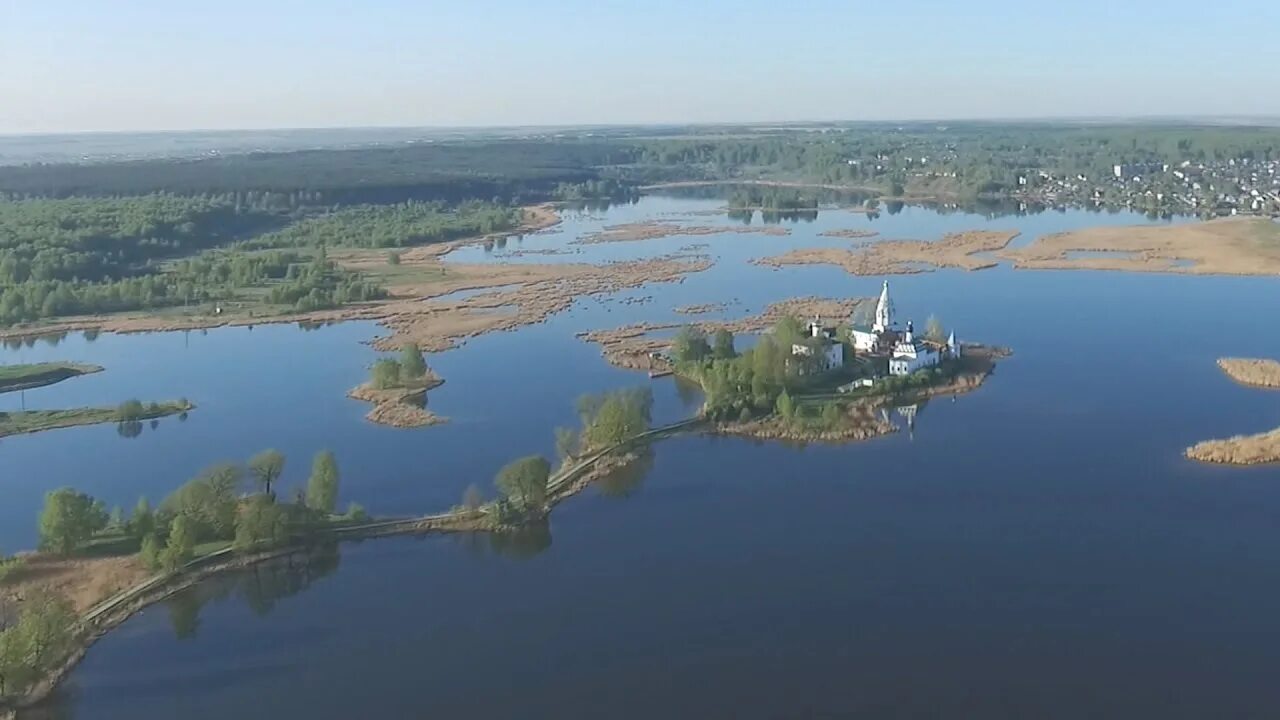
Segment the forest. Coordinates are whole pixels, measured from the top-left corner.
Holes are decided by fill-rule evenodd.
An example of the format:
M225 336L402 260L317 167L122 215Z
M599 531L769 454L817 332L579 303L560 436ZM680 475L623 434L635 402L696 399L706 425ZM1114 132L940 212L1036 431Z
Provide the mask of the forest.
M395 147L246 153L197 159L1 166L0 184L0 326L79 314L143 310L241 299L252 288L252 300L302 311L379 298L384 291L356 274L315 258L316 248L397 248L511 230L519 224L518 204L546 200L578 202L633 198L641 184L672 180L767 180L825 184L868 193L867 198L946 197L1005 202L1048 177L1109 179L1115 165L1202 163L1216 167L1212 182L1242 196L1248 177L1235 168L1280 160L1280 128L1106 125L976 124L833 124L810 129L705 128L669 133L426 142ZM1058 202L1094 202L1106 195L1114 202L1148 202L1158 191L1163 212L1178 192L1171 179L1161 177L1149 188L1106 186L1059 192ZM816 190L750 188L736 191L729 204L778 211L811 211L821 200ZM1209 195L1202 208L1218 204L1219 197Z

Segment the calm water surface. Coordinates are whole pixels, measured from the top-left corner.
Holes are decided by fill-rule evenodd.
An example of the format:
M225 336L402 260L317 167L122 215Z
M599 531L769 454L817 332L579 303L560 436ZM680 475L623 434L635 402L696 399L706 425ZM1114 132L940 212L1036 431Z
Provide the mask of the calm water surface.
M1280 427L1280 395L1237 387L1213 366L1218 355L1280 356L1278 280L1066 272L1016 272L1003 268L980 273L938 272L890 279L900 316L920 321L935 312L964 339L1010 345L1017 353L976 393L919 407L914 430L855 446L803 448L688 436L660 443L647 462L562 505L547 526L498 543L486 537L382 540L317 552L314 558L219 579L140 614L97 644L43 717L108 718L592 717L1274 717L1280 710L1272 670L1280 661L1280 562L1280 468L1210 468L1182 460L1181 448L1202 438ZM573 400L579 393L650 382L641 375L609 368L574 332L643 320L670 320L677 305L729 301L724 317L741 316L793 295L873 295L881 281L818 266L770 270L747 261L801 246L842 246L852 241L817 237L824 229L868 227L889 238L931 239L958 229L1018 228L1024 238L1090 225L1144 223L1142 216L1068 212L993 219L912 209L877 219L826 210L785 237L730 234L578 247L570 240L607 225L667 216L690 224L726 223L714 201L649 197L638 204L571 216L559 231L453 253L457 261L594 262L661 255L702 243L718 264L684 281L585 300L545 324L479 338L428 361L447 381L429 400L452 423L422 430L393 430L364 423L365 406L342 395L365 376L378 327L354 322L306 332L290 326L67 340L3 352L3 363L56 358L97 362L108 371L25 394L27 408L188 397L200 406L184 423L171 418L131 439L106 426L5 439L0 449L0 547L30 546L42 493L67 484L128 507L143 493L157 500L207 464L274 446L290 455L290 481L301 482L312 452L332 447L343 467L343 496L379 513L426 511L452 505L470 482L484 486L510 457L553 450L552 427L574 424ZM663 380L654 384L659 422L688 415L698 399ZM16 408L24 398L5 395L0 409ZM517 254L521 250L569 250L563 255Z

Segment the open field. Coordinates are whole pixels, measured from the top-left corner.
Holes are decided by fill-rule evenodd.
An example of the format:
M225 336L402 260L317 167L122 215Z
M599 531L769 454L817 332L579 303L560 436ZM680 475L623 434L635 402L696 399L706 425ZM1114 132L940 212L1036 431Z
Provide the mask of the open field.
M1168 226L1099 227L1045 236L1024 247L1000 252L999 257L1012 261L1019 269L1073 269L1229 275L1280 275L1280 224L1264 218L1229 218L1197 223Z
M101 366L61 362L48 362L46 363L0 366L0 393L24 390L50 385L78 376L103 371Z
M836 265L855 275L880 275L921 273L940 268L954 268L971 271L994 267L998 262L978 255L1004 249L1019 233L1015 231L968 231L957 233L951 233L936 241L890 240L867 242L855 248L800 248L781 255L755 260L756 264L777 267L788 265L823 264Z

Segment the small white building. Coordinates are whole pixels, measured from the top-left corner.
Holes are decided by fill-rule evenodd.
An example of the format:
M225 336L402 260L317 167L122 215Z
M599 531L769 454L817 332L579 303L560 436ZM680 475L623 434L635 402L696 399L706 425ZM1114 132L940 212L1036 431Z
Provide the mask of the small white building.
M895 347L889 360L889 375L894 376L905 376L927 368L936 367L953 350L958 356L959 350L953 332L946 346L942 346L915 338L912 323L908 322L907 329Z
M809 324L809 337L801 342L794 343L792 347L792 356L799 358L815 358L813 363L805 363L818 372L825 372L842 366L844 362L844 345L837 340L835 330L824 326L816 319Z

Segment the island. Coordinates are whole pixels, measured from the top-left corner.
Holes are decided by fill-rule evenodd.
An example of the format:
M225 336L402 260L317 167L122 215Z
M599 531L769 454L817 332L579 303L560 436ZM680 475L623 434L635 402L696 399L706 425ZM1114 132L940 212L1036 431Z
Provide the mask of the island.
M426 392L444 383L427 365L420 349L411 343L404 346L399 359L387 357L377 360L372 367L370 380L351 390L347 397L374 404L366 418L372 422L398 428L422 427L447 422L447 419L426 409Z
M778 256L756 259L754 263L775 268L790 265L821 264L836 265L855 275L883 275L920 273L942 268L953 268L972 271L995 267L999 262L985 254L1005 249L1011 241L1020 234L1016 231L974 231L947 234L938 241L886 240L864 242L854 248L799 248Z
M1280 462L1280 428L1270 431L1252 435L1240 435L1228 438L1203 441L1188 448L1185 452L1187 457L1201 462L1236 465L1248 465L1267 464ZM1242 384L1259 388L1280 389L1280 362L1268 359L1223 358L1218 361L1219 367L1232 379Z
M706 397L700 415L709 421L708 431L720 434L805 442L842 442L867 439L896 431L886 414L888 407L903 409L900 414L914 418L914 406L936 395L956 395L977 388L1009 352L1003 349L957 342L954 331L946 334L937 318L931 318L923 335L916 333L913 321L898 324L886 280L879 298L844 299L798 298L772 305L759 315L734 321L707 321L684 325L644 323L583 334L585 340L599 344L606 359L617 367L648 371L652 378L673 374L699 385ZM749 349L737 350L734 333L751 333L755 341ZM871 308L872 323L862 319ZM800 317L813 318L805 325Z
M178 401L145 403L135 400L128 401L115 408L90 407L60 410L36 410L0 412L0 437L34 433L77 426L110 423L121 423L122 434L129 435L132 428L140 429L141 422L171 415L182 415L194 409L195 405L184 398Z
M20 391L51 385L72 378L87 374L101 372L104 368L94 365L65 362L46 362L42 363L0 366L0 393Z

